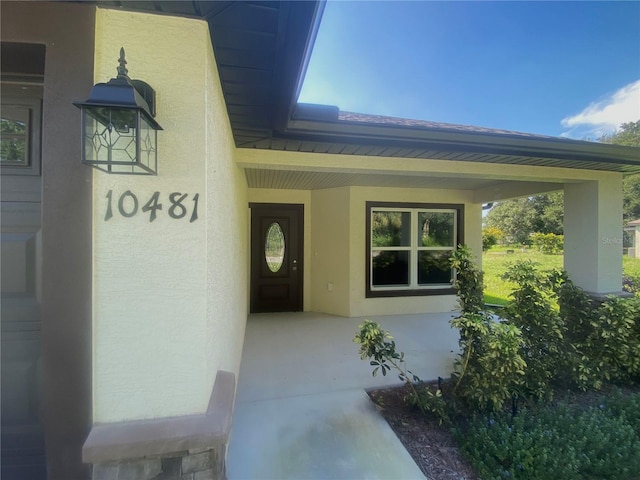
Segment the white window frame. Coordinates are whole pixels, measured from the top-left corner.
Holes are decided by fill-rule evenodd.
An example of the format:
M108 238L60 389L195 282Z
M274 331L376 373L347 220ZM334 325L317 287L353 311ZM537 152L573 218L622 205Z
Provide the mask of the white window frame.
M448 251L452 253L457 249L458 244L462 243L460 228L462 224L463 206L459 205L388 203L367 202L368 227L367 240L367 260L368 264L367 287L367 297L388 296L400 296L446 294L453 293L453 282L455 278L455 271L452 271L451 281L446 283L430 284L418 284L418 256L420 251ZM378 247L373 245L373 218L376 212L405 212L410 213L410 246L392 246ZM388 285L382 286L373 284L374 251L408 251L409 285ZM453 245L444 247L432 247L419 245L418 218L419 213L449 213L453 215Z

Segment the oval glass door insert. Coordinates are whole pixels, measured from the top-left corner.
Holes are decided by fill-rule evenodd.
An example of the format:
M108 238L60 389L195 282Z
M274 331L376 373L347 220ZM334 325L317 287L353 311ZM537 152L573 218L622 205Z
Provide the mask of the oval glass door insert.
M285 249L285 241L284 234L281 227L277 222L273 222L269 227L266 234L265 245L265 258L269 269L274 273L278 272L282 267L284 261Z

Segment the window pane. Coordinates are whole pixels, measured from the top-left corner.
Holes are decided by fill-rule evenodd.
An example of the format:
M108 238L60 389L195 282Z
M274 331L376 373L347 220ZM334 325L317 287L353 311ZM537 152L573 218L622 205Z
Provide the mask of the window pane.
M384 286L409 285L409 251L372 251L373 275L372 282L374 286Z
M418 254L418 282L420 285L443 284L451 283L452 275L452 271L449 260L452 251L420 251Z
M423 247L450 247L454 246L454 213L419 212L418 217L418 236L418 246Z
M26 107L2 105L2 117L0 123L0 161L4 163L9 163L23 165L28 165L28 138L30 109Z
M2 135L0 142L0 161L4 163L27 164L26 157L26 138L12 137Z
M411 212L396 212L374 211L372 215L372 236L371 243L373 247L402 246L410 246Z
M98 107L85 108L87 117L85 123L85 155L88 161L111 162L120 162L127 167L136 161L137 155L136 133L137 123L137 113L128 110Z
M273 222L269 227L266 234L265 245L265 258L268 268L275 273L281 269L284 260L285 250L285 238L281 227L277 222Z

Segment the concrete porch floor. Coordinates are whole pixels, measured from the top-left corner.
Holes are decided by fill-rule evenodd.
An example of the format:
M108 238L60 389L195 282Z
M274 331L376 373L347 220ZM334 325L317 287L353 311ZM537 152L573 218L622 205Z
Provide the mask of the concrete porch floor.
M396 373L373 377L368 361L361 360L358 354L359 346L351 341L364 318L347 318L315 313L253 314L248 319L227 460L227 473L229 480L339 479L344 480L371 479L422 479L423 475L365 393L365 389L400 384ZM425 381L449 375L458 347L458 334L448 323L455 313L441 313L379 317L366 317L379 323L395 337L397 351L404 351L409 369Z

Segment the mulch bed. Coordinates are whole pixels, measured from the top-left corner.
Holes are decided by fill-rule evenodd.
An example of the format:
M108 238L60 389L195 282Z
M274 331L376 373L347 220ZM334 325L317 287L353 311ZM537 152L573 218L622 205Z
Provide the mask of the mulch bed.
M404 400L408 393L407 386L370 390L368 394L414 460L426 477L430 480L479 480L473 469L458 449L452 434L448 428L440 425L435 417L426 417L416 408L409 406ZM607 385L601 392L556 392L555 397L557 402L584 408L598 404L603 394L610 393L613 387ZM617 388L624 394L640 393L640 385Z
M406 405L404 398L407 394L407 387L397 387L370 391L368 394L426 477L431 480L475 480L479 478L459 451L451 433L447 428L439 425L437 419L424 417L419 410Z

